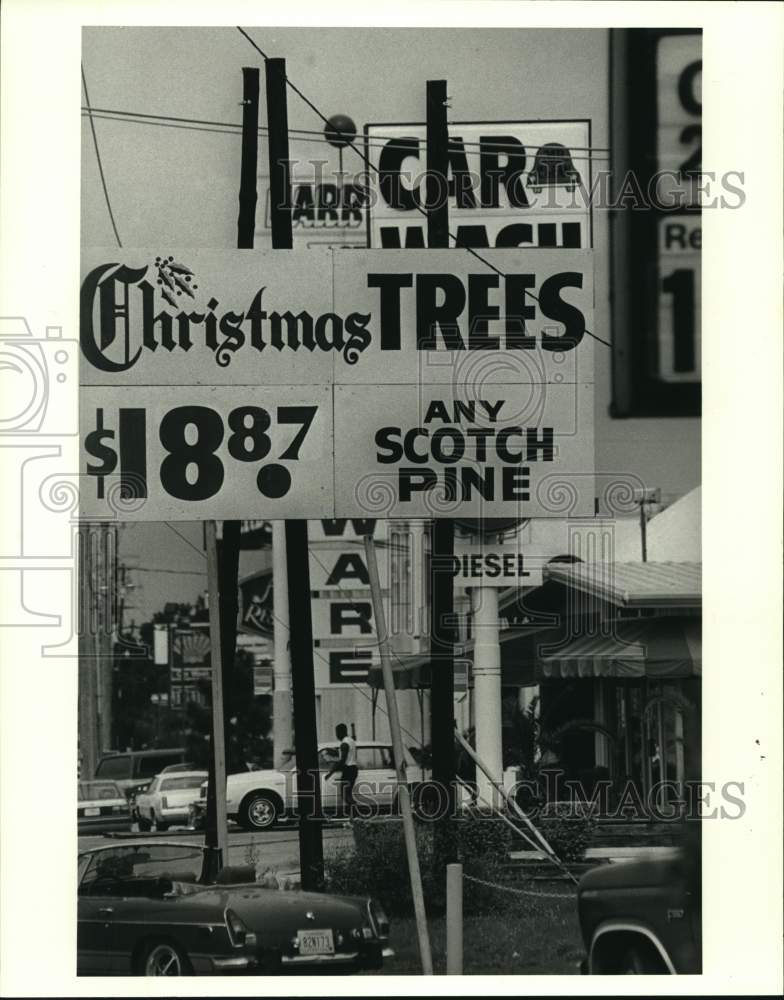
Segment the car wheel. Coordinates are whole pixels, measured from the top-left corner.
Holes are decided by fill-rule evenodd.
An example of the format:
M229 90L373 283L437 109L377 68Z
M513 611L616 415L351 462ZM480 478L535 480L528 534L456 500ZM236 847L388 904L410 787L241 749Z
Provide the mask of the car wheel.
M272 828L278 820L279 808L277 802L269 795L259 792L248 796L242 805L239 816L241 824L248 830L259 830Z
M153 813L154 822L158 831L166 831L169 824L158 817L157 814Z
M632 945L625 950L620 959L618 969L618 974L630 975L660 974L667 971L661 967L661 963L653 961L649 955L640 947Z
M192 968L186 955L173 943L166 941L157 941L150 944L143 954L140 964L141 975L150 976L175 976L192 974Z
M140 832L148 832L151 828L151 821L139 813L137 822Z

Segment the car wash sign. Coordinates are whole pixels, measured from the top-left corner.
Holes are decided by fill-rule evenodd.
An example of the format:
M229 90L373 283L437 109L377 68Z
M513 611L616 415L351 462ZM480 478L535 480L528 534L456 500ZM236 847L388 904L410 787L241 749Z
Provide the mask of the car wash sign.
M310 249L317 247L366 247L366 230L365 213L367 190L357 179L350 179L344 172L327 170L325 162L317 160L313 162L292 162L290 171L292 218L292 235L294 246ZM271 248L271 192L268 175L262 174L257 178L260 191L260 209L257 214L257 228L255 234L255 246Z
M590 251L485 251L482 262L460 250L242 251L179 250L165 254L126 249L88 251L83 260L80 325L81 516L118 516L125 520L239 519L251 512L261 519L339 517L563 516L593 512L593 277Z
M450 229L460 246L479 248L541 247L574 249L591 247L590 189L590 123L586 121L505 121L478 123L450 123L448 190ZM426 218L421 210L424 203L426 163L425 125L372 124L365 127L366 153L377 170L369 172L368 245L381 248L426 248Z

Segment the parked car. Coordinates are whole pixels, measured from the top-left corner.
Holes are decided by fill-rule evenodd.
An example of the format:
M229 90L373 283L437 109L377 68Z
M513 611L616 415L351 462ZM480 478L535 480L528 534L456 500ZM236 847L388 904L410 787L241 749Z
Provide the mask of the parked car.
M701 970L701 897L698 860L689 852L680 849L668 857L604 865L590 870L581 879L578 890L578 913L587 955L581 971L592 974L699 974Z
M152 750L119 752L104 754L96 767L95 778L114 780L130 799L136 791L145 787L155 775L159 774L166 766L186 762L186 752L184 748L164 748Z
M283 817L294 812L297 801L296 759L292 759L281 770L258 770L229 775L227 782L227 815L248 830L258 830L270 828ZM375 810L389 810L395 805L397 785L391 744L373 741L357 742L357 760L358 774L354 791L357 804ZM330 766L340 757L339 741L320 743L318 751L321 782L322 811L327 815L337 812L340 805L340 789L338 779L327 777ZM413 760L407 752L407 764L413 776L420 774Z
M78 804L77 811L78 833L83 834L94 832L120 831L130 829L131 817L127 799L115 781L78 781Z
M194 845L166 843L156 840L101 847L79 854L78 865L77 974L159 975L300 973L303 969L346 971L381 968L384 956L393 954L388 948L389 922L381 906L370 897L348 897L264 888L255 883L253 866L223 870L214 884L201 884L202 849Z
M165 771L155 777L145 789L135 794L134 815L142 831L149 830L153 824L160 830L166 830L170 825L187 823L189 806L207 776L207 771L174 772Z

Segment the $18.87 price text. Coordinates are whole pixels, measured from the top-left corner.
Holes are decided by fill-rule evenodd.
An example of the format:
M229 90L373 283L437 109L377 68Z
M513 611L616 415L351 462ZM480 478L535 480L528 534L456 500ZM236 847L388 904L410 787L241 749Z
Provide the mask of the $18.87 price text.
M301 449L318 410L318 406L277 406L273 412L257 406L241 406L233 409L225 416L209 406L187 405L168 409L155 429L164 454L157 474L163 490L172 497L184 501L205 501L217 495L223 486L227 473L225 461L217 452L224 443L230 459L239 463L264 463L257 471L256 484L260 493L271 500L285 497L291 487L291 472L281 461L298 461ZM148 496L148 411L144 408L119 408L116 423L107 423L103 406L95 410L95 429L85 435L84 450L96 462L87 464L87 474L97 477L97 496L104 498L104 477L119 472L122 495L141 499ZM293 427L295 431L289 442L272 462L264 462L275 450L273 438L278 427Z

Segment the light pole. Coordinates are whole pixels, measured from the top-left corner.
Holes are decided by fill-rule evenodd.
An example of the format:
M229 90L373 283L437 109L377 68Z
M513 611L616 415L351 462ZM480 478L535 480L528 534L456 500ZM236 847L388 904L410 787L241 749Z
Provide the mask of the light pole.
M660 503L661 493L660 488L642 488L634 491L634 501L639 504L640 514L641 547L642 561L647 563L647 525L648 515L646 509L646 505Z

